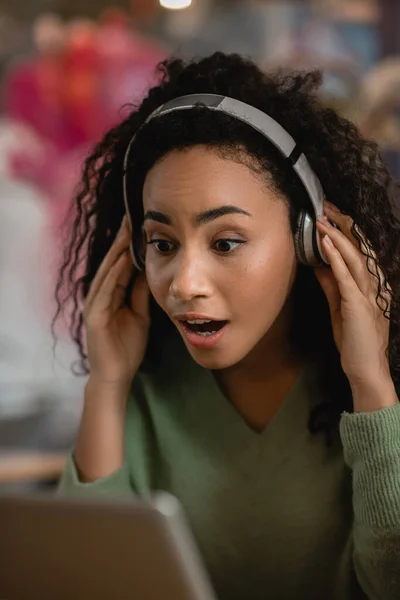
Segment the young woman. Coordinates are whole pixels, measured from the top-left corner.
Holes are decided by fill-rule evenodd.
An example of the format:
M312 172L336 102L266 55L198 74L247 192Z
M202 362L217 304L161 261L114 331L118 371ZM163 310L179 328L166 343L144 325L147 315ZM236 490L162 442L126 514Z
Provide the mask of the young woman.
M353 125L319 103L315 93L321 78L317 73L265 74L239 56L219 54L186 65L177 59L164 63L162 81L130 116L106 135L86 162L72 233L58 285L60 307L74 299L72 334L81 349L83 365L89 371L83 416L77 442L60 486L63 493L144 494L161 489L176 495L184 507L219 597L223 600L294 599L323 600L394 600L400 598L400 409L394 383L400 374L400 237L394 207L396 189L373 142L363 139Z

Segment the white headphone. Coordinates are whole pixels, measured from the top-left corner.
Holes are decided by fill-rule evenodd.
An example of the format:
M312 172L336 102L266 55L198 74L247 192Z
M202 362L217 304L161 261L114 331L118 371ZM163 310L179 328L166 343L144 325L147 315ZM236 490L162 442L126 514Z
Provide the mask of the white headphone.
M281 153L288 160L300 179L311 201L312 214L304 210L300 212L294 239L297 258L302 264L316 266L324 263L329 264L322 250L320 236L316 228L316 218L323 215L324 194L320 182L308 162L306 157L299 149L295 141L281 125L268 115L256 108L241 101L229 97L212 94L192 94L173 99L162 105L149 115L142 127L153 119L178 110L188 110L198 106L225 113L246 123L264 135ZM123 191L125 208L129 224L132 232L132 221L129 209L127 183L127 171L131 147L136 137L135 133L129 144L125 154L123 166ZM138 270L144 270L144 260L139 247L135 243L131 243L131 250L133 261Z

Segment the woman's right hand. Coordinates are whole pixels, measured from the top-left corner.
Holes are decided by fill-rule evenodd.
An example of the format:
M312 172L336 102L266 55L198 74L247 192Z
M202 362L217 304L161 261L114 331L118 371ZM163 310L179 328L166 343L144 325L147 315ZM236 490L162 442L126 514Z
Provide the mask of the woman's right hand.
M149 290L145 276L141 273L137 278L133 287L130 306L125 305L126 290L132 276L133 263L129 251L130 234L125 217L113 244L104 259L92 283L86 299L83 314L86 329L88 357L90 368L90 380L97 385L119 390L129 390L134 376L143 360L147 344L150 321L149 306Z

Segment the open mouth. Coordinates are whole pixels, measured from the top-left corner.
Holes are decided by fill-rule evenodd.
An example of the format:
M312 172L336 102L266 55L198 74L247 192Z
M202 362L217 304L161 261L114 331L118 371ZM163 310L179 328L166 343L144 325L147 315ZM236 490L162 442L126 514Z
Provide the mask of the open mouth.
M219 332L229 321L203 320L197 319L195 320L191 320L181 321L182 325L189 331L199 336L203 337L207 337L212 336Z

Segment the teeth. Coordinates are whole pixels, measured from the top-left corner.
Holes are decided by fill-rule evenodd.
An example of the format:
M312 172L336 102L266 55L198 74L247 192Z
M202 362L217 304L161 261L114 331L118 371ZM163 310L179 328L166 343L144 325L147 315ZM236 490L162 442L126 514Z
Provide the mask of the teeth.
M187 322L192 325L199 324L211 323L213 321L209 320L201 320L197 319L195 320L188 320Z
M216 333L215 331L211 332L196 332L196 336L197 335L205 337L210 336Z

